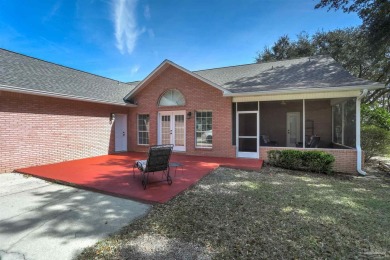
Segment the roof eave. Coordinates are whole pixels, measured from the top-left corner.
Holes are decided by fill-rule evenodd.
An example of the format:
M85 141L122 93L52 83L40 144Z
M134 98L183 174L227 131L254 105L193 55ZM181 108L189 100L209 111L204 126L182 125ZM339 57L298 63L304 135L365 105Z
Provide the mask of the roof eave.
M137 105L124 102L123 103L119 102L113 102L105 100L96 99L77 96L72 95L55 93L46 91L28 89L12 86L0 84L0 91L5 91L17 93L28 94L32 95L41 96L71 100L78 101L89 102L102 104L120 106L133 107L137 107Z
M156 68L143 80L138 84L137 84L135 88L128 93L124 98L124 100L128 100L144 87L147 83L153 79L156 74L160 73L160 69L161 71L165 66L169 65L174 67L196 78L217 89L222 91L224 95L230 93L232 93L231 92L222 87L217 84L206 79L197 74L190 71L178 65L173 62L168 60L165 60Z
M386 86L383 84L376 84L374 85L363 85L354 87L348 86L335 87L323 88L309 88L290 90L292 89L284 89L269 91L260 91L250 92L232 93L232 92L224 94L223 96L228 97L246 96L261 95L267 95L288 94L306 93L315 92L333 92L351 90L361 90L365 89L372 90L383 88Z

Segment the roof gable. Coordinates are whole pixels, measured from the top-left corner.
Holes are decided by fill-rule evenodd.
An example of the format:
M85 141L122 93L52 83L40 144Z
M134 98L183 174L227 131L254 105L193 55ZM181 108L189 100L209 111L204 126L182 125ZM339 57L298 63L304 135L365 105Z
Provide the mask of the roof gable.
M155 69L143 80L137 84L135 88L130 91L125 97L124 99L126 100L130 100L133 96L145 87L166 69L171 66L189 75L198 79L215 88L216 88L221 91L225 94L230 92L230 91L209 80L182 67L168 60L165 60Z

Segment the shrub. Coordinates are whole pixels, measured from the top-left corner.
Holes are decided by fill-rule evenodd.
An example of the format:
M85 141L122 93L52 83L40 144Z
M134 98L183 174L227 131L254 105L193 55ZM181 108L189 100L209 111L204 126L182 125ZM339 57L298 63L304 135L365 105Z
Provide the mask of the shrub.
M325 152L319 151L311 151L289 150L272 150L268 152L268 159L269 163L273 166L296 170L304 170L321 173L332 173L333 163L335 160L334 156Z
M361 130L361 140L362 148L365 153L365 161L370 160L373 156L384 155L390 153L390 132L382 128L372 125L367 126L363 126Z
M296 170L300 169L303 163L302 158L302 152L298 150L284 150L283 152L282 150L279 159L279 161L280 167L284 167L283 168Z
M269 151L268 152L268 163L273 166L277 166L281 152L280 150L271 150Z
M331 173L332 171L332 167L333 163L335 160L334 156L328 153L321 151L307 151L303 153L303 166L307 168L310 171L314 172L318 172Z

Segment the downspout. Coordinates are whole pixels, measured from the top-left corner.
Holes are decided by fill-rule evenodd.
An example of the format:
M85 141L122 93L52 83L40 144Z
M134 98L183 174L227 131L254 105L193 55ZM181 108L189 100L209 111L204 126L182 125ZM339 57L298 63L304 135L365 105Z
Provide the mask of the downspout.
M356 104L356 140L357 160L357 171L360 175L365 176L368 174L362 170L362 159L361 140L361 112L360 107L362 98L363 98L367 95L368 91L367 89L364 89L361 94L361 95L357 97Z

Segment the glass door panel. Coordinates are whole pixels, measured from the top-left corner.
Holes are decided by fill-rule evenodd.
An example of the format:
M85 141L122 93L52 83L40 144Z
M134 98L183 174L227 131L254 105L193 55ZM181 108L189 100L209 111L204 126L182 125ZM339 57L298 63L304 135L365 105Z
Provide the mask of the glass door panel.
M159 125L158 129L159 133L159 144L174 144L173 151L185 151L185 144L186 140L185 133L186 130L185 125L185 111L165 111L159 113Z
M171 144L171 135L172 131L171 130L171 119L170 121L171 116L169 115L162 115L161 118L161 144Z
M237 150L237 156L240 157L254 158L258 158L258 145L259 147L258 140L258 112L238 112L237 121L238 119L237 130L238 135Z
M175 145L178 146L184 146L185 140L184 141L185 134L184 115L175 115Z

